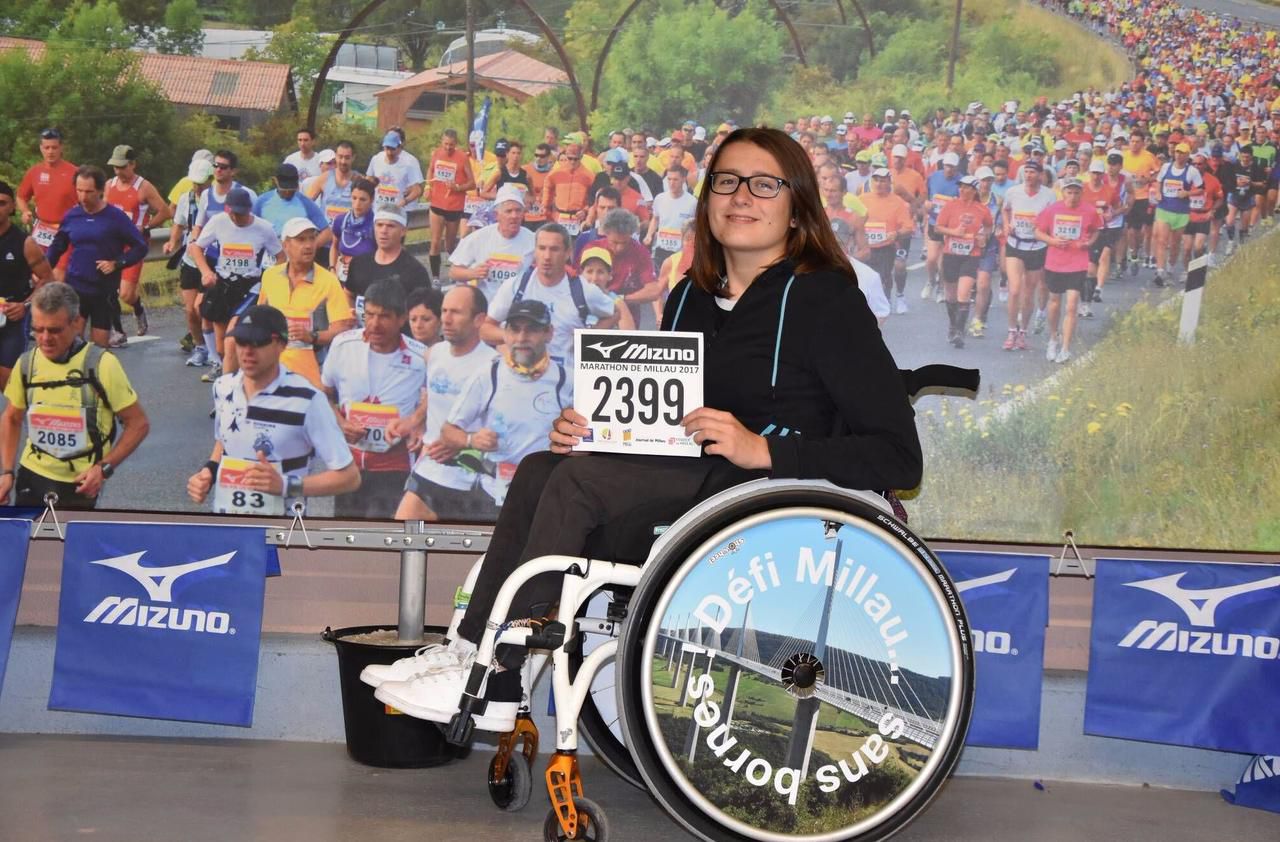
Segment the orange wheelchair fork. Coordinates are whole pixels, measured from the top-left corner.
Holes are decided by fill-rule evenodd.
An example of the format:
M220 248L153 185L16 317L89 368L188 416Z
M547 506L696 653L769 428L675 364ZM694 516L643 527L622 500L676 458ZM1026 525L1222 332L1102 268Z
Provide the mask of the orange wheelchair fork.
M522 712L517 716L513 730L499 736L494 772L497 780L501 780L505 777L508 765L518 744L525 759L531 768L536 757L539 743L539 733L535 724L527 712Z
M567 838L571 839L579 838L579 823L585 822L586 816L580 816L574 804L574 799L583 797L582 784L576 751L557 751L550 759L546 774L547 786L553 809Z

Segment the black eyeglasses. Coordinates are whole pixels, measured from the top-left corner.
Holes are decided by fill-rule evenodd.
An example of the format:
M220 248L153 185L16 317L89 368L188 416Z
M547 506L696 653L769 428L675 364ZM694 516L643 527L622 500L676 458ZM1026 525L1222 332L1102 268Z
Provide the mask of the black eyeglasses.
M63 140L63 135L59 130L52 128L43 130L40 134L40 138L43 140Z
M213 164L213 168L217 170L228 170L233 168L231 164L218 162Z
M750 193L757 198L766 199L775 198L780 192L783 186L790 186L790 182L785 179L773 176L759 175L745 177L729 172L711 172L709 184L711 192L722 195L731 195L737 192L741 183L746 182Z

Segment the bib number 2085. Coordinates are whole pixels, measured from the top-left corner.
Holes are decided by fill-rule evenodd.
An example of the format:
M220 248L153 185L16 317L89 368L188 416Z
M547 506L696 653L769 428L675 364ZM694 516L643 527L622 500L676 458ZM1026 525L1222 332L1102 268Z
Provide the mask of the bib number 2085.
M636 380L630 377L612 378L601 376L594 383L595 391L600 392L600 399L592 414L591 420L597 422L615 421L626 425L637 419L644 424L656 424L660 419L666 424L677 425L686 413L685 406L684 384L680 380L670 379L661 384L654 378L646 377ZM612 416L610 412L611 402L614 406Z

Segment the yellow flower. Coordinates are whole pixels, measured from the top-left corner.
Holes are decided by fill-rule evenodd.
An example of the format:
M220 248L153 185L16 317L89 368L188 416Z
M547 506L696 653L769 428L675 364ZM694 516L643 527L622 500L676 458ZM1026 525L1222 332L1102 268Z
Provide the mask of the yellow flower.
M1099 407L1095 402L1089 401L1086 405L1089 410L1095 410Z
M1058 395L1054 394L1047 395L1047 400L1052 401L1059 401L1060 399Z
M1101 412L1098 414L1098 418L1103 419L1105 419L1108 415L1109 414L1105 412Z
M1026 391L1026 386L1022 384L1019 384L1014 387L1014 392L1020 394Z
M990 434L989 432L985 431L984 430L981 434L981 438L984 439L989 438Z
M1102 428L1101 423L1095 421L1089 423L1086 427L1088 435L1094 435L1100 432Z
M1065 411L1061 410L1060 410L1056 412L1056 417L1058 418L1062 418L1066 415Z
M953 427L954 423L954 422L950 421L946 421L945 427L949 429Z
M1122 411L1127 412L1131 411L1133 408L1132 404L1126 402L1122 402L1116 406L1116 411L1118 412Z

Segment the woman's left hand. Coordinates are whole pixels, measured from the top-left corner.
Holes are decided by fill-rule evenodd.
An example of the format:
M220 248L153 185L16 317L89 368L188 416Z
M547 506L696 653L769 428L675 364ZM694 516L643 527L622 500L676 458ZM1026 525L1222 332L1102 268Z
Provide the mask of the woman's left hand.
M768 445L765 438L748 430L730 413L703 407L692 412L681 421L686 433L698 444L707 444L706 449L707 454L722 456L738 467L746 469L770 469L772 465Z

